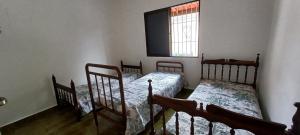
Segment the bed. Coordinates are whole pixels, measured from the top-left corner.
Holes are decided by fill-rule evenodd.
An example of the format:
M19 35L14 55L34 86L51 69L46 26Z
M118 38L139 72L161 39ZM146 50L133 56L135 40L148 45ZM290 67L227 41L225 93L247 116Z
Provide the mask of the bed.
M263 119L257 96L256 87L257 71L259 64L259 53L255 61L240 60L232 59L204 59L204 55L202 53L202 60L201 64L202 68L201 73L201 79L200 83L193 92L188 98L188 100L193 100L197 102L202 104L204 108L209 104L213 104L231 111L260 119ZM209 122L197 117L195 120L195 134L206 134L209 132L202 132L205 131L209 131L207 126ZM185 134L190 133L190 129L185 127L189 127L190 122L185 120L190 118L186 113L179 113L179 120L181 124L180 129L180 134ZM213 128L213 134L225 134L230 128L220 124L216 124ZM176 133L175 125L175 122L168 122L167 125L167 129L169 129L169 133L174 134ZM236 130L236 134L246 135L251 133L244 131L240 130ZM173 116L169 121L175 121L175 116ZM205 77L204 73L206 68L207 73ZM227 76L224 77L225 72L228 72ZM244 76L240 77L242 73ZM207 66L205 69L205 64ZM220 65L219 67L216 65Z
M163 128L156 130L153 128L154 123L150 122L152 126L149 135L162 134L167 135L174 134L179 135L180 134L187 135L185 134L198 135L223 135L228 134L233 135L238 134L248 134L263 135L300 135L300 103L298 102L294 104L297 110L293 117L293 124L289 130L286 130L287 126L279 123L267 121L253 117L234 112L212 104L207 105L204 109L201 103L199 104L194 100L179 99L173 98L169 98L157 95L152 95L150 101L151 99L151 105L159 105L165 110L169 108L175 111L175 120L173 121L171 120L167 121L163 113ZM171 129L175 128L175 133L173 133L167 125L171 122L175 123L175 126ZM188 117L187 117L182 121L184 119L181 119L182 115L181 113L185 113ZM190 121L189 125L184 125L188 122L181 124L185 121ZM184 128L184 131L179 131ZM219 127L222 131L218 130ZM189 132L186 131L189 130Z
M145 128L150 120L149 115L149 111L150 111L147 99L148 95L147 89L148 85L147 80L152 79L153 81L154 93L168 97L174 97L183 87L184 82L183 71L183 64L179 62L161 61L157 61L156 66L157 72L152 72L146 75L123 86L122 84L122 80L118 79L121 76L114 76L106 74L91 71L90 69L95 68L110 69L119 72L118 69L113 66L92 64L87 64L86 68L87 76L89 84L90 97L95 97L92 99L93 111L95 122L97 127L99 126L97 116L99 114L119 124L119 129L124 131L123 133L130 135L133 134L137 134L144 131ZM93 84L93 78L102 78L106 78L110 80L109 78L114 78L120 83L119 87L114 87L108 86L102 89L103 90L98 89L99 84ZM97 113L103 110L107 110L120 117L123 120L117 122L102 113ZM160 108L155 108L155 114L159 114ZM102 109L96 109L98 108L104 108Z
M59 107L72 107L74 111L77 115L77 119L80 120L82 116L92 111L92 107L90 99L90 97L87 84L79 85L80 86L75 86L74 82L72 80L69 87L56 82L56 78L53 74L52 79L56 98L58 106ZM141 77L142 77L143 72L142 68L142 62L139 63L139 65L133 65L123 64L123 61L121 61L121 65L120 65L122 72L122 78L124 85L126 85L132 81L133 81ZM112 80L111 83L112 87L117 87L117 85L116 80ZM109 85L107 80L103 80L105 81L105 85ZM95 84L95 82L92 83Z
M277 133L282 133L286 127L285 125L265 122L262 120L262 116L255 88L256 88L257 71L259 64L259 53L257 56L256 61L251 61L230 59L226 59L204 60L202 53L201 82L189 97L185 100L167 98L160 95L153 95L153 88L151 82L153 81L149 81L149 97L150 109L154 110L153 104L157 104L162 106L164 110L168 108L171 108L176 111L167 123L163 114L164 121L162 133L171 134L195 134L199 135L214 134L239 134L246 135L254 133L269 133L262 131L258 131L248 127L240 127L236 125L244 125L240 123L237 123L232 124L233 119L237 119L249 118L250 124L254 124L253 121L258 123L269 124L274 128L272 132ZM251 66L253 70L253 79L248 80ZM227 114L232 118L227 120L224 114ZM203 70L207 69L207 75L205 78ZM226 77L224 77L225 68L228 72ZM231 76L235 69L235 79ZM152 125L151 134L154 134L154 129ZM244 71L242 79L241 79L240 75L242 71ZM205 63L208 68L204 68ZM222 122L220 123L211 123L213 122ZM149 118L153 118L152 114ZM244 65L244 70L241 69ZM239 130L240 128L246 130ZM217 72L219 68L221 70ZM211 113L208 113L210 109ZM223 114L219 112L225 112ZM153 125L152 119L151 124ZM264 127L267 129L268 126ZM205 108L209 110L204 110ZM220 65L218 69L218 65Z
M208 104L213 104L231 111L261 119L262 119L262 116L255 90L254 90L252 86L247 86L239 84L222 82L223 81L219 81L203 80L197 87L194 91L187 99L188 100L195 101L202 104L205 109ZM179 124L180 122L179 134L186 134L190 133L190 128L188 128L190 125L190 121L186 121L191 117L185 113L179 112ZM203 119L199 118L195 118L195 131L194 129L195 134L200 135L208 134L208 126L209 122ZM219 124L215 124L213 128L213 134L226 134L226 132L230 130L229 127ZM176 118L173 115L167 125L168 132L172 134L176 134L175 124L174 122ZM240 130L236 130L236 134L241 135L246 135L250 134Z

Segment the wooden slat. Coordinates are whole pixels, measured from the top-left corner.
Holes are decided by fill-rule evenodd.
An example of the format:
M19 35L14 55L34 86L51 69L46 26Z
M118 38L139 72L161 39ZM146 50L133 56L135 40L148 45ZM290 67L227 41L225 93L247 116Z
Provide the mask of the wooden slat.
M107 102L105 88L105 84L103 78L103 76L101 76L102 85L103 91L105 101L105 105L107 108Z
M192 115L191 120L191 130L190 128L191 132L191 135L194 135L194 117Z
M222 64L221 77L222 82L223 80L224 69L224 65Z
M214 79L216 79L216 75L217 69L216 71L217 65L215 63L214 66L215 64L214 69Z
M111 98L112 110L116 110L114 108L114 103L112 93L111 86L111 82L110 78L108 78L109 84L110 96Z
M228 80L231 81L231 64L229 67L229 75Z
M210 79L210 64L208 64L208 79Z
M96 86L98 97L98 102L100 103L101 102L100 95L101 94L99 90L99 84L97 83L99 83L96 75L93 76L95 76ZM92 98L93 98L93 97L92 96Z
M176 135L179 135L179 121L178 116L179 118L178 113L178 112L175 113L176 121Z
M237 69L236 82L240 81L239 80L239 74L240 66L237 66Z
M245 76L244 81L244 83L247 83L247 78L248 70L248 66L246 66Z
M213 126L212 122L209 122L209 133L207 134L212 135L213 131Z

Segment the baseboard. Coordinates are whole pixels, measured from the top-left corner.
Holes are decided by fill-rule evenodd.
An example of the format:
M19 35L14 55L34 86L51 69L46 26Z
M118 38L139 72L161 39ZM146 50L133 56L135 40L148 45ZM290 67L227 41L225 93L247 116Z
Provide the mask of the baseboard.
M46 108L42 109L39 111L33 114L28 115L12 122L7 123L3 125L1 125L0 129L4 128L11 125L21 121L23 121L27 119L29 119L35 116L36 115L37 115L48 110L55 108L57 105L54 105L50 106Z

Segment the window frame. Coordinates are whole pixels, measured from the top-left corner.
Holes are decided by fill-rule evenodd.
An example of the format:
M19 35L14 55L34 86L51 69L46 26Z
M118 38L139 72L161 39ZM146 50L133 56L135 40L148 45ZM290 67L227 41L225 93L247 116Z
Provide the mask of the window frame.
M182 58L199 58L200 56L200 39L200 12L201 0L193 0L186 2L182 3L167 7L151 11L145 12L144 15L145 32L146 40L146 47L147 57L165 57ZM197 56L172 56L172 44L171 21L171 8L174 7L190 3L195 2L197 1L199 2L198 25L198 46ZM149 54L148 52L149 48L149 44L147 40L148 34L148 28L145 26L147 26L146 15L153 14L153 13L161 11L162 10L169 10L168 23L169 21L169 34L168 32L169 38L169 56L163 56L159 55L151 56L147 55Z

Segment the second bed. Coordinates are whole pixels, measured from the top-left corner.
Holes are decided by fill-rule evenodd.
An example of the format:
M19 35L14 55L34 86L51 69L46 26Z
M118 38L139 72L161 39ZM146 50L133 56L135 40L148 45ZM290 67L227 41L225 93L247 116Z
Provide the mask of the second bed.
M95 119L96 126L98 126L98 121L97 117L98 111L105 109L117 115L121 116L123 121L118 124L124 125L125 134L129 135L133 134L137 134L145 130L146 125L150 120L149 116L150 110L148 102L148 90L147 92L148 84L148 80L151 79L153 80L153 93L164 96L169 97L175 97L176 94L180 92L183 87L184 82L183 71L183 64L179 62L159 61L156 64L157 71L148 74L123 86L123 82L120 83L121 79L118 78L121 76L114 76L105 74L97 73L90 70L93 68L102 68L114 70L119 73L118 69L113 66L102 65L92 64L87 64L86 69L88 79L88 83L90 86L90 97L94 97L92 100L93 111ZM154 111L156 115L161 109L160 107L155 107ZM113 83L118 83L121 85L118 87L111 87ZM92 83L97 82L99 83Z

